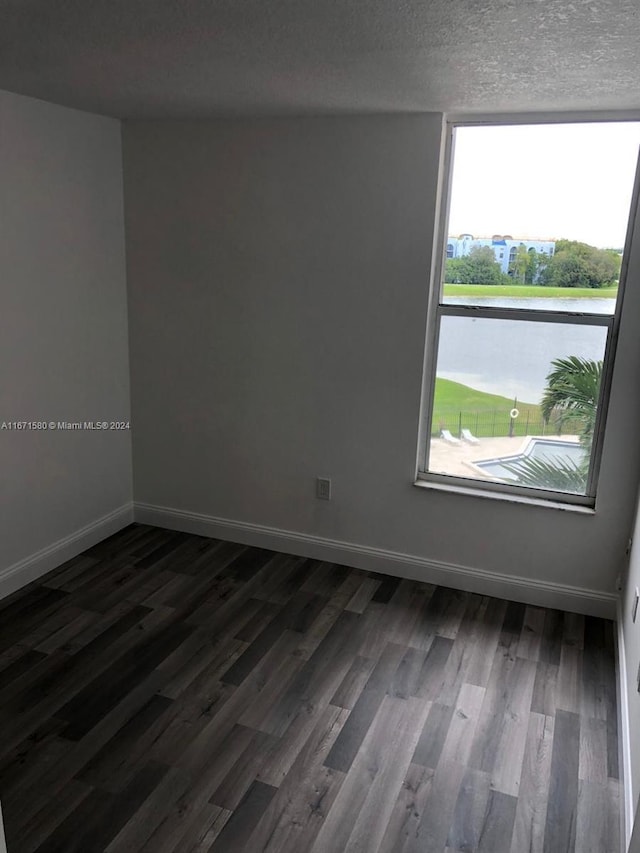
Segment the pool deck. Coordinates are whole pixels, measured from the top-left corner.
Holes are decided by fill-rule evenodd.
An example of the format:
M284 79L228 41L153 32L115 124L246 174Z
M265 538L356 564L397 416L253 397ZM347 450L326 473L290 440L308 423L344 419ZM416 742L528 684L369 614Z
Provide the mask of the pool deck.
M471 477L478 479L495 480L491 476L472 466L473 463L501 457L517 455L522 452L532 438L537 438L549 440L558 439L556 435L517 437L483 438L478 439L478 444L469 444L463 441L454 445L441 438L431 439L430 448L429 468L430 472L459 476ZM573 435L562 435L560 440L565 441L578 442L580 437Z

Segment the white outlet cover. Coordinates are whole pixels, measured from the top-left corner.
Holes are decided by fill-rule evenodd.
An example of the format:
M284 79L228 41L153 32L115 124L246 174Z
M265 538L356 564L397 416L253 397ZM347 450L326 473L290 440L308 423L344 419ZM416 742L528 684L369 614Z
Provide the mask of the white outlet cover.
M323 500L331 501L331 479L329 478L317 477L316 482L316 498Z

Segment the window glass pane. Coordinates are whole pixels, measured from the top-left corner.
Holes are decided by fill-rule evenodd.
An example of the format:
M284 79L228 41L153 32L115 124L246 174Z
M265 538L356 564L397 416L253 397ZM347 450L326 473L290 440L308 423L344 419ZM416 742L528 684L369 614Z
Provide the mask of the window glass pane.
M443 275L442 303L464 304L607 314L614 313L640 139L640 123L456 127L450 207Z
M446 316L441 318L433 411L431 420L428 470L432 473L539 488L585 495L592 447L594 425L607 335L606 327L574 324Z

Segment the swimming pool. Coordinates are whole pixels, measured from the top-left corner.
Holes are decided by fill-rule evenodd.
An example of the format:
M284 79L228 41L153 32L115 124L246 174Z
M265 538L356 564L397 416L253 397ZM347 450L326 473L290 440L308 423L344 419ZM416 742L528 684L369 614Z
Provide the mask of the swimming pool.
M579 464L584 458L585 450L577 441L571 440L536 438L530 438L518 454L473 462L474 466L495 479L509 479L513 480L514 474L505 467L526 458L531 458L551 463L564 462Z

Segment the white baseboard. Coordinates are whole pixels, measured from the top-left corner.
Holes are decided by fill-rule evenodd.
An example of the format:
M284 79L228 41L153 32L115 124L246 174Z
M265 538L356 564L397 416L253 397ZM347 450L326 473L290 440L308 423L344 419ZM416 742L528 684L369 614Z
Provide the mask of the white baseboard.
M126 526L133 521L133 503L128 503L99 518L77 531L59 540L47 547L0 571L0 600L43 575Z
M324 538L281 529L136 502L134 506L134 517L137 522L286 552L297 555L348 565L353 567L436 584L540 606L551 607L594 616L616 619L616 595L595 590L502 574L431 560L425 557Z
M623 828L624 850L628 850L631 838L634 816L634 800L632 786L630 740L629 698L623 625L622 602L618 597L617 606L617 627L618 687L619 729L618 736L621 777L623 788L622 814Z

